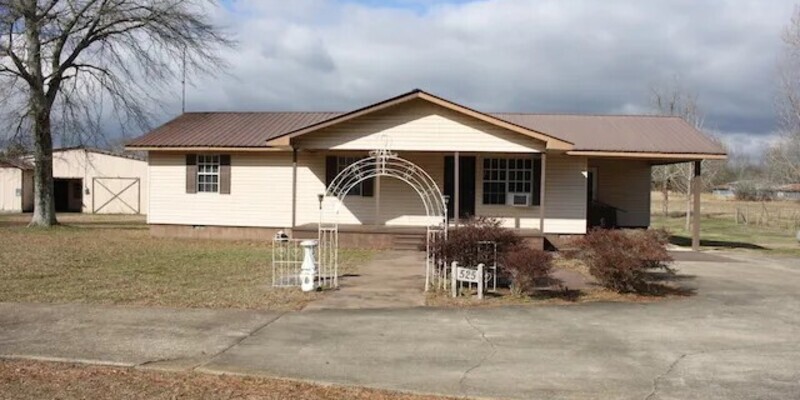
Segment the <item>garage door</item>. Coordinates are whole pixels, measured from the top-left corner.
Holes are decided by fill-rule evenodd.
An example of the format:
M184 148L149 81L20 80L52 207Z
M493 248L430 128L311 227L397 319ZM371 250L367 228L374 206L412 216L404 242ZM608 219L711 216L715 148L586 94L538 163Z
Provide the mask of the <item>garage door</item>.
M140 178L136 177L131 178L121 177L95 177L92 181L92 213L117 214L139 214L141 209L141 183Z

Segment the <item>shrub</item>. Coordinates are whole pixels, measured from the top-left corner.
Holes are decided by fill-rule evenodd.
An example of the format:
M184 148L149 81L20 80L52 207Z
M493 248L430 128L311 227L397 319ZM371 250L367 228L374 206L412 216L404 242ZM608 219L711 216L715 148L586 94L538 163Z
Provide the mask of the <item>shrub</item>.
M522 242L522 238L511 230L501 227L499 221L490 218L480 217L466 220L463 225L448 231L448 239L434 244L432 251L437 257L441 257L449 263L457 261L464 266L475 266L480 263L487 263L491 261L486 259L480 252L480 243L484 241L491 241L497 243L497 253L499 257L510 249L515 248Z
M534 290L536 283L549 277L553 267L552 260L552 255L542 250L535 249L525 246L520 246L511 249L502 256L500 267L500 272L511 281L511 292L516 295L529 294Z
M658 269L673 273L669 266L672 258L666 250L667 236L663 231L594 230L576 241L577 250L575 256L585 262L590 272L604 287L619 292L629 292L642 293L648 291L648 273Z

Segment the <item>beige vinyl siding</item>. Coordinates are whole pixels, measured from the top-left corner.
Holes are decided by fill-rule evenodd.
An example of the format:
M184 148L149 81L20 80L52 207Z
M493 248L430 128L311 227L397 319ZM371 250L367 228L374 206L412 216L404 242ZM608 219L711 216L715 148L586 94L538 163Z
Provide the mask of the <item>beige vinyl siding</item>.
M586 232L587 183L586 178L587 158L554 154L547 154L545 161L545 211L544 232L559 234L582 234Z
M17 168L9 167L0 167L0 212L22 212L23 171Z
M387 147L399 151L423 151L502 152L533 153L543 151L545 143L541 141L510 131L422 100L416 100L390 109L379 111L306 135L298 140L299 147L309 149L355 150L372 150Z
M617 214L617 224L624 227L645 227L650 225L650 206L651 168L649 163L643 161L603 159L591 159L588 167L597 168L597 199L602 202L621 209Z
M182 153L163 153L151 152L149 159L149 171L151 190L148 224L170 224L257 227L291 227L292 177L292 156L290 152L252 153L231 153L231 194L207 193L186 194L186 155Z
M341 224L376 224L394 226L404 225L423 226L429 221L422 201L417 193L406 183L398 179L381 176L375 186L374 197L346 196L344 203L339 209L339 213L327 212L326 222L337 222ZM320 217L318 195L325 191L325 158L328 154L340 156L367 156L366 152L350 152L320 153L299 152L298 160L297 225L319 222ZM406 153L399 155L416 164L429 173L441 190L443 181L443 154Z

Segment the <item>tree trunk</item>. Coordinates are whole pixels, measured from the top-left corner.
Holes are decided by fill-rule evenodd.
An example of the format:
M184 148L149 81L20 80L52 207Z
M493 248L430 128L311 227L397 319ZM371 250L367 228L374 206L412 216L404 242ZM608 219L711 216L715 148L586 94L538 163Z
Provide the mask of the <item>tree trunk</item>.
M25 3L27 14L25 21L26 51L26 62L30 76L29 85L29 111L33 120L34 148L34 206L33 215L29 226L38 226L49 227L57 224L55 212L53 176L52 171L52 147L51 116L52 102L46 94L45 81L42 66L41 29L36 0L31 0Z
M664 178L662 185L662 202L663 200L662 208L664 218L669 217L669 180Z
M55 211L52 154L52 142L50 118L49 113L44 112L40 112L35 119L34 124L35 139L34 150L34 160L35 164L34 175L34 204L33 215L29 226L41 226L48 227L58 224Z

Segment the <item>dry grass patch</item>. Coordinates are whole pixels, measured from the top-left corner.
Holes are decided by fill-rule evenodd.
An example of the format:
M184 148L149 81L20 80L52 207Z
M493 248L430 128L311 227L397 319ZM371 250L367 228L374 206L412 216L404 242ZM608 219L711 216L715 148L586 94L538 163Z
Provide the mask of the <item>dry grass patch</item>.
M444 397L407 394L380 390L352 387L318 385L286 380L250 377L207 375L196 373L173 373L138 370L134 369L24 361L0 361L0 397L4 399L95 399L99 400L158 399L286 399L309 400L337 399L424 400L448 399Z
M152 306L231 308L283 310L299 309L323 293L304 293L296 288L279 289L271 287L270 244L266 242L239 242L158 238L150 237L146 226L140 217L88 216L60 216L63 226L50 229L26 228L21 216L1 216L0 223L0 301L17 302L71 302ZM372 256L369 251L341 250L340 263L351 267L364 262Z
M515 305L540 306L569 305L599 302L650 303L694 295L694 290L686 286L683 282L693 277L679 274L672 276L656 273L652 277L655 287L659 289L647 294L619 293L605 288L597 284L589 272L589 268L579 260L560 257L555 257L554 262L554 271L569 271L573 277L582 277L585 282L578 288L563 286L563 282L554 281L545 287L541 286L531 295L515 295L507 288L500 288L494 293L486 293L484 300L477 299L477 291L465 291L461 297L453 298L449 291L433 291L426 294L426 305L437 307L491 307Z

